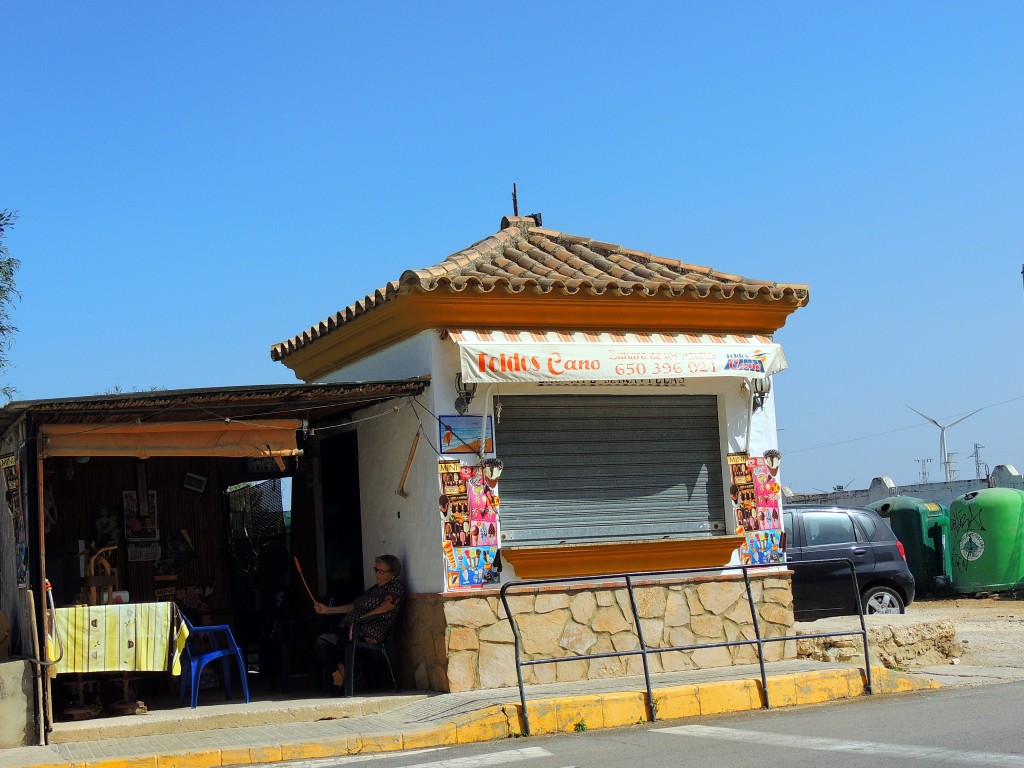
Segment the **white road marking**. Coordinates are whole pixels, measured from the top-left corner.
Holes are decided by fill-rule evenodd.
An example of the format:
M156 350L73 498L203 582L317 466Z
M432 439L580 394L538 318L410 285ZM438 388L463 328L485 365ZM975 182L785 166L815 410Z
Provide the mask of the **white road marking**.
M284 762L280 764L280 768L324 768L383 759L395 759L398 755L394 752L381 752L358 755L333 757ZM436 747L405 751L401 753L401 757L436 752L447 748L445 747Z
M1008 768L1024 768L1024 756L1009 754L910 746L894 744L812 737L769 732L748 731L728 728L696 725L657 729L651 731L684 736L742 742L748 744L756 743L761 746L803 749L830 752L846 752L888 758L904 758L997 766L1004 766Z
M516 762L531 759L550 756L553 754L542 748L536 747L530 747L522 749L510 750L474 756L448 759L434 762L410 764L401 768L482 768L492 765Z

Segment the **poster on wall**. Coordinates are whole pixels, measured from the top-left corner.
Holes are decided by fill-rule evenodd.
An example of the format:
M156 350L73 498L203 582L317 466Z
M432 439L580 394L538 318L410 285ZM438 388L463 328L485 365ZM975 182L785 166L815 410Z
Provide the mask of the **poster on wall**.
M781 529L780 502L781 485L778 481L779 456L778 451L768 450L763 456L748 458L748 465L753 481L756 512L754 530L774 530Z
M440 452L445 455L465 453L479 455L482 426L482 417L477 416L447 415L438 417L439 437ZM492 417L487 417L487 427L484 439L484 453L494 453L493 422Z
M498 513L499 497L481 472L477 472L468 480L468 485L470 524L470 545L475 546L496 547L498 543Z
M728 463L731 477L730 494L735 525L737 534L741 534L747 531L754 530L756 515L756 494L751 473L748 464L748 455L743 452L728 454Z
M463 464L459 461L441 460L438 465L440 492L438 505L442 526L442 547L447 590L470 589L499 584L500 579L498 499L496 484L489 481L478 465Z
M120 546L122 539L122 529L120 515L114 504L99 503L90 507L90 516L92 524L92 541L98 549L110 546Z
M125 526L125 538L129 540L138 540L152 541L159 540L157 494L155 490L148 491L147 497L148 503L144 509L140 507L137 491L122 491Z
M745 541L740 550L740 560L742 564L754 565L783 563L785 559L782 543L782 530L769 530L767 531L754 531L746 534Z
M785 557L780 503L781 487L777 476L782 457L777 450L769 449L760 456L750 456L745 453L728 454L728 462L731 478L730 495L736 528L736 533L744 536L744 541L739 550L739 559L742 564L752 565L784 563Z
M455 549L457 580L449 577L449 585L464 588L475 588L498 583L498 574L494 569L494 564L497 548L493 547L468 547Z
M7 507L12 519L14 534L16 570L16 581L18 585L28 585L28 555L27 532L24 510L22 509L18 463L14 453L0 456L0 467L3 471L5 486L5 498Z

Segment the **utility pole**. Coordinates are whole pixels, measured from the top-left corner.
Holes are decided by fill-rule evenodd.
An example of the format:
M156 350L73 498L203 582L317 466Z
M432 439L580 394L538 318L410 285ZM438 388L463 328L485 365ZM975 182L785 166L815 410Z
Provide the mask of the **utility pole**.
M920 479L922 484L927 484L929 481L928 469L927 465L933 460L930 458L925 458L923 459L916 459L920 466Z
M972 455L975 461L976 479L982 479L982 466L980 450L986 446L974 442L974 452Z
M946 482L953 482L956 478L957 470L954 468L956 452L948 452L946 456L945 467Z

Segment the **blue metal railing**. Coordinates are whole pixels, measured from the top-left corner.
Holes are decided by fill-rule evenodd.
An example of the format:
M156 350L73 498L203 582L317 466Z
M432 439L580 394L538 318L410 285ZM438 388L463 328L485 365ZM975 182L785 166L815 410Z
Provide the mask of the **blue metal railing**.
M568 577L509 582L501 586L500 597L514 636L516 671L524 722L524 734L531 735L523 676L523 667L571 661L579 661L618 657L641 656L646 692L646 704L650 720L657 721L657 708L651 685L649 655L723 647L756 646L759 666L764 708L770 708L764 653L765 644L793 640L860 635L863 641L867 694L873 693L867 633L854 563L848 559L825 559L766 565L735 565L653 571L645 571L577 577ZM541 587L560 584L570 584L577 587L598 581L603 589L622 589L615 582L622 582L628 594L634 628L639 644L638 649L554 657L522 659L522 640L520 629L509 604L508 594L510 590L536 591ZM738 572L742 572L755 638L677 646L650 647L645 640L636 601L634 580L684 576L712 573L729 575ZM763 638L752 591L750 572L785 569L792 570L823 564L844 565L850 572L860 630L827 632L815 634L790 635Z

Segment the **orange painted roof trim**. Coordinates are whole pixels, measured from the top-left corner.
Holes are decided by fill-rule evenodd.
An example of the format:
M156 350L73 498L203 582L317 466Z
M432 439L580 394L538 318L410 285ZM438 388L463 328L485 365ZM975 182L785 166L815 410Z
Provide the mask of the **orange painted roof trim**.
M213 420L202 422L178 422L86 424L42 424L39 430L43 458L58 456L130 456L144 459L156 456L274 457L299 455L295 433L304 424L299 418L237 421Z
M752 280L614 245L531 226L532 217L504 221L505 229L427 269L403 273L402 277L303 333L271 347L271 357L290 367L300 379L310 381L427 329L460 328L673 331L713 331L770 335L783 326L789 314L809 301L808 286Z

